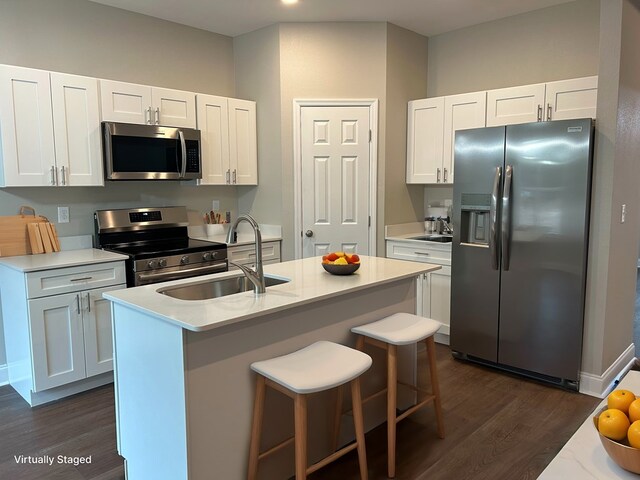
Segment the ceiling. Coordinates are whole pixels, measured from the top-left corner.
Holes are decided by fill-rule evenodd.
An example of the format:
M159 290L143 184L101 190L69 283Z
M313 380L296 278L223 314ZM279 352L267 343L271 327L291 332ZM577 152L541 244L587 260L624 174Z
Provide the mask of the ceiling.
M572 0L359 0L299 0L299 4L288 6L277 0L90 0L103 4L230 36L237 36L275 23L288 22L375 21L387 21L426 36L430 36L489 21L568 2Z

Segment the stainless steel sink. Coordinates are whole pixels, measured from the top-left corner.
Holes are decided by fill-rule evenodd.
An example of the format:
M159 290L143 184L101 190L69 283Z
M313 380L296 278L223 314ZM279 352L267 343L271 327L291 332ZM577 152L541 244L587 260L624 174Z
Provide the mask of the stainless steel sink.
M452 236L438 235L427 235L425 236L413 237L410 239L415 240L426 241L444 243L451 243L452 241Z
M245 276L236 276L220 279L197 282L176 286L161 288L157 290L158 293L182 300L202 300L216 298L248 291L253 289L253 285L249 279ZM272 277L265 277L265 287L286 283L289 279L284 279Z

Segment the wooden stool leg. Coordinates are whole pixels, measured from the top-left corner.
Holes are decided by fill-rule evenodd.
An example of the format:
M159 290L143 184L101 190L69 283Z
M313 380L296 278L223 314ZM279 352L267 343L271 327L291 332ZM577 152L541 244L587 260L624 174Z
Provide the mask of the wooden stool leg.
M255 480L257 477L257 473L259 452L261 431L264 410L265 388L265 378L261 375L257 375L252 425L249 455L248 480Z
M359 463L360 474L361 480L368 480L368 472L366 455L364 427L361 392L360 385L360 379L356 377L351 383L352 400L354 424L357 444L357 448Z
M434 337L432 336L425 339L428 356L432 390L435 397L434 403L437 422L438 434L439 438L445 438L445 433L442 409L441 400L437 371L435 345Z
M387 413L388 459L388 478L395 478L396 436L396 415L397 393L397 346L389 344L387 354Z
M307 468L307 399L305 395L300 394L296 394L294 400L294 420L295 442L295 464L296 480L305 480Z
M335 413L333 435L331 447L331 451L333 452L337 451L339 439L341 418L342 418L343 391L343 385L336 387Z

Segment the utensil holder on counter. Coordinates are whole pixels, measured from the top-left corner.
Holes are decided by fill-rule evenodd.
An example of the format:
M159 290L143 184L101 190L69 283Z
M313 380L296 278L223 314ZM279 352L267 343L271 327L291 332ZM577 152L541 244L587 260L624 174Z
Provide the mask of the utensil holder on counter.
M211 237L212 236L226 235L227 231L229 227L228 224L205 224L205 229L207 236Z

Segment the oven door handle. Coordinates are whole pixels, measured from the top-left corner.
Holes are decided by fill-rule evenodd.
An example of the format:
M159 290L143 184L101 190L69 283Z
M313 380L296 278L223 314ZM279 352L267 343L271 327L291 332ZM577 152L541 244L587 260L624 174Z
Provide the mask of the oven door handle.
M167 272L143 273L137 274L137 278L140 282L147 283L151 283L155 281L164 281L183 278L187 275L196 273L203 274L224 272L228 271L227 262L203 267L201 266L193 268Z

